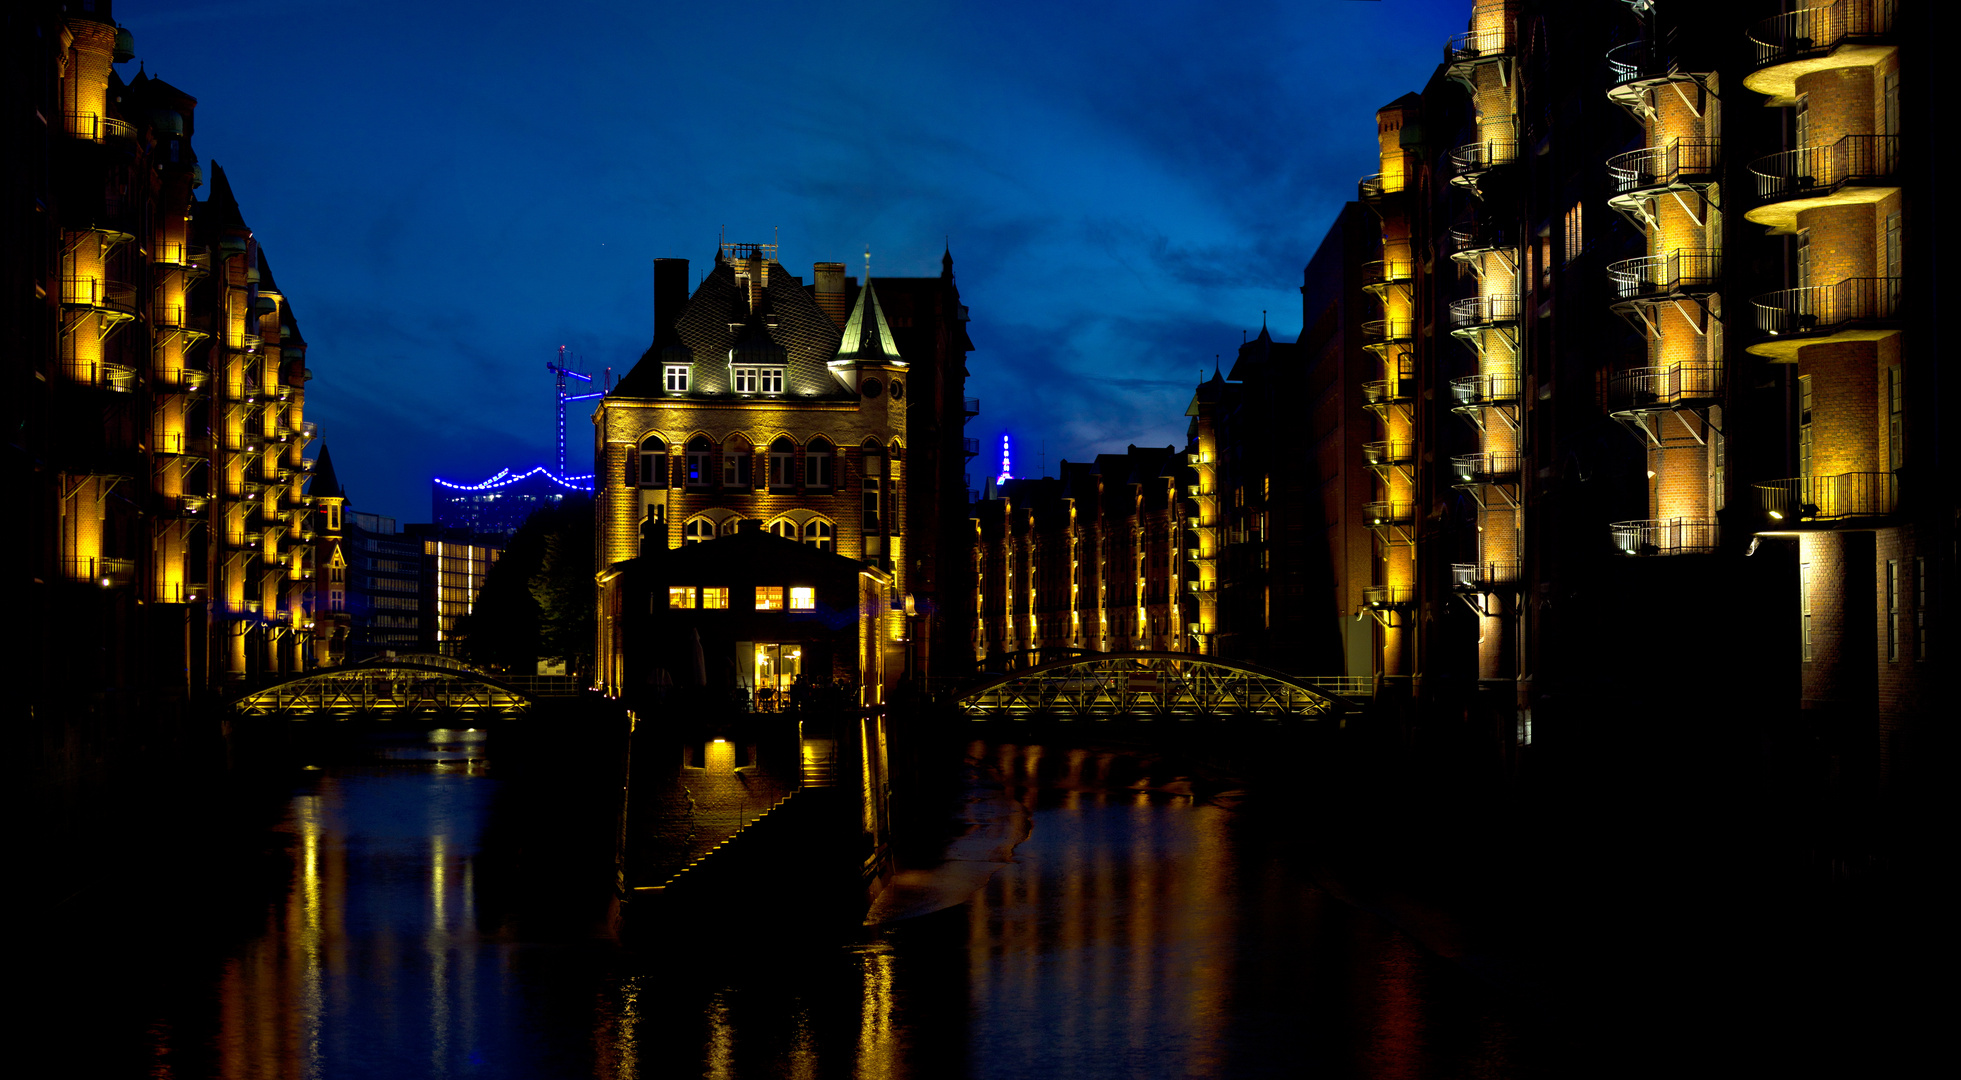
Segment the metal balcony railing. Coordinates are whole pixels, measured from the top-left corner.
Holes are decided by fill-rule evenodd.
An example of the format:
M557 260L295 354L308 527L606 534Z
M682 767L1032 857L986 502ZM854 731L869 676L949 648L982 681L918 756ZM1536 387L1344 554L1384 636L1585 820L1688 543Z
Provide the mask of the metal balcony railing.
M1802 9L1766 19L1751 28L1747 35L1755 49L1755 68L1823 55L1848 42L1882 37L1891 33L1896 0L1839 0L1826 5Z
M1375 260L1363 263L1360 269L1361 283L1364 288L1375 288L1387 285L1409 282L1414 277L1414 263L1406 257L1395 259Z
M1752 299L1757 330L1772 336L1799 335L1824 333L1848 323L1882 321L1896 318L1900 308L1902 279L1895 277L1847 279L1828 286L1809 286L1767 293Z
M1826 196L1847 185L1877 183L1891 180L1896 172L1899 138L1895 135L1848 135L1829 145L1792 150L1759 157L1748 166L1755 179L1758 199L1766 202Z
M1686 402L1720 398L1724 383L1724 368L1720 365L1672 365L1635 368L1613 373L1609 382L1609 405L1613 411L1632 411L1650 408L1670 408Z
M1407 502L1376 501L1365 504L1364 515L1370 526L1379 526L1407 524L1413 521L1413 504Z
M1514 584L1520 580L1521 564L1516 561L1494 561L1479 563L1456 563L1451 566L1453 588L1465 590L1473 590L1493 585Z
M1416 330L1415 321L1407 319L1378 318L1364 321L1361 326L1364 336L1385 341L1400 341L1413 339Z
M134 560L96 556L84 557L68 557L63 560L64 570L69 580L97 585L104 588L128 586L134 581L136 568Z
M1363 447L1366 460L1372 466L1386 466L1410 463L1414 458L1414 444L1408 441L1375 441L1366 443Z
M1456 483L1464 484L1488 482L1516 477L1521 467L1523 455L1514 451L1490 451L1465 455L1452 456L1452 473Z
M1412 400L1413 394L1413 387L1409 378L1398 379L1373 380L1363 384L1363 393L1368 404L1378 405Z
M1617 87L1646 78L1653 78L1667 73L1673 66L1671 62L1662 57L1651 40L1642 39L1617 45L1607 51L1606 57L1610 78L1610 87Z
M980 451L979 438L969 437L962 438L963 449L963 453L966 458L971 458L977 456Z
M1519 316L1520 300L1514 293L1471 297L1453 301L1450 305L1450 315L1453 326L1459 328L1482 327L1516 322Z
M1889 472L1853 472L1828 476L1787 479L1755 484L1761 510L1771 522L1789 527L1806 523L1891 515L1897 511L1898 483L1896 475Z
M1445 64L1450 65L1474 63L1506 56L1512 50L1515 37L1515 16L1501 4L1486 4L1475 7L1471 19L1473 29L1453 36L1447 42L1445 48Z
M1659 255L1623 260L1608 264L1606 270L1619 299L1633 299L1646 297L1663 298L1712 292L1719 289L1722 270L1722 253L1716 250L1684 248Z
M1413 602L1413 590L1405 586L1389 586L1371 585L1362 587L1363 602L1366 607L1376 609L1406 606Z
M1456 378L1451 381L1451 390L1453 398L1459 407L1506 404L1516 402L1521 397L1522 383L1521 376L1514 373L1500 374L1485 374Z
M1504 239L1503 231L1500 227L1474 221L1453 225L1448 231L1454 255L1492 250L1509 246Z
M1679 183L1706 183L1715 181L1720 159L1720 139L1676 139L1665 145L1645 148L1616 155L1608 159L1607 166L1615 194L1625 194L1637 191L1669 187Z
M1460 178L1473 177L1492 168L1515 161L1519 154L1519 144L1514 140L1486 140L1460 146L1450 151L1448 156L1454 172Z
M136 292L131 284L94 277L75 277L62 279L62 302L66 305L95 308L133 317L136 310Z
M1636 520L1610 523L1610 535L1614 547L1623 554L1641 556L1713 553L1719 548L1719 527L1717 522L1677 519L1666 520Z
M68 113L66 117L69 129L75 136L97 142L112 140L135 142L138 137L137 128L124 121L91 113Z
M979 400L976 398L963 398L963 412L966 417L970 418L979 414L980 410Z

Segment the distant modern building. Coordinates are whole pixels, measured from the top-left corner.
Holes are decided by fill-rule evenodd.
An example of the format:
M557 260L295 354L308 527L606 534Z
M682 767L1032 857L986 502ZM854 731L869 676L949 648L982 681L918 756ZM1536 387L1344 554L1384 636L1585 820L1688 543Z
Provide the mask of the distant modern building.
M503 546L487 542L479 534L432 525L407 525L403 533L421 546L419 619L420 652L457 656L460 651L460 623L471 611L489 572L503 554Z
M437 478L432 481L432 520L439 529L459 532L488 541L509 539L537 509L556 504L568 494L592 494L592 475L560 475L540 465L522 474L506 469L479 483L465 484Z

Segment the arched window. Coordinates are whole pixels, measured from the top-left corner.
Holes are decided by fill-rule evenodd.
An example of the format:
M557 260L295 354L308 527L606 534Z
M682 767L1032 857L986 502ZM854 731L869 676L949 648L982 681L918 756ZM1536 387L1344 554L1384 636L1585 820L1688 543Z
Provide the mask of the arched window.
M668 456L664 442L658 436L650 435L640 444L638 482L640 487L661 489L668 487Z
M868 439L862 448L861 469L863 474L862 489L863 530L868 536L881 533L882 483L886 471L882 448L875 439Z
M721 458L721 486L725 488L747 488L751 486L753 445L740 433L729 437L723 444Z
M810 489L823 490L831 488L834 483L834 456L831 443L820 436L811 440L805 450L805 486Z
M768 480L770 488L788 488L793 486L795 478L795 445L788 437L780 437L771 444L769 452L769 473Z
M710 462L713 455L713 444L704 436L697 436L688 443L686 458L686 484L690 487L705 487L711 484Z
M684 543L691 544L703 542L716 536L716 528L713 521L704 517L694 517L687 521L684 530Z
M743 519L738 516L732 516L722 521L720 532L721 536L733 536L738 533Z
M805 523L803 530L803 542L826 552L834 552L833 539L834 535L832 522L821 519L814 519Z
M779 518L767 524L766 529L770 534L794 541L799 540L799 528L793 520L786 518Z

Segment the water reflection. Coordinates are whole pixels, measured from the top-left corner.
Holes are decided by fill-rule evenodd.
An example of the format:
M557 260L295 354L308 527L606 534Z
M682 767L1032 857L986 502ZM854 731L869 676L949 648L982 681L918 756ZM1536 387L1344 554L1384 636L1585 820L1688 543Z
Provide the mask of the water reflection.
M1329 897L1304 874L1273 817L1226 810L1191 794L1191 782L1139 754L998 743L969 748L1006 786L984 797L1020 804L1034 825L1012 858L963 905L879 927L850 942L785 941L759 926L711 925L667 928L631 959L583 926L517 917L510 906L574 886L532 873L509 849L512 788L480 733L454 731L382 745L367 761L308 772L278 829L290 839L287 888L256 929L212 957L208 983L189 969L146 1035L152 1075L248 1077L474 1076L715 1077L1240 1077L1307 1073L1388 1078L1516 1074L1515 1039L1504 1017L1472 982L1381 922ZM212 1011L207 1060L183 1037Z

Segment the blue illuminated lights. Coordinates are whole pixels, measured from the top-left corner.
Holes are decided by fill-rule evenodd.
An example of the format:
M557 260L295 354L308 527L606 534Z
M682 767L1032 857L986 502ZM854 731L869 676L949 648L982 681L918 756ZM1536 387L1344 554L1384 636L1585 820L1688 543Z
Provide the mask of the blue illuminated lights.
M1004 483L1011 478L1010 453L1010 439L1008 433L1003 433L1002 437L1001 464L1001 470L996 483Z
M539 475L556 484L569 490L590 494L593 490L593 474L571 475L558 475L542 465L522 474L514 474L508 469L503 469L484 481L473 485L451 482L438 477L432 478L434 483L448 489L460 491L487 491L509 486Z

